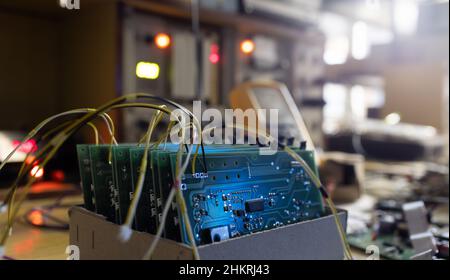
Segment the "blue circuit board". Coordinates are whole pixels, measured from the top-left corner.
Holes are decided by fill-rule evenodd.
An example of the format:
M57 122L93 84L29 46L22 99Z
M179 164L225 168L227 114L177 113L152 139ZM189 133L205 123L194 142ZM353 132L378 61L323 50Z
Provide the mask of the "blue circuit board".
M206 244L244 235L322 216L324 210L320 193L310 180L304 169L285 152L279 152L274 155L261 155L256 151L244 151L232 153L207 153L208 173L199 176L199 173L193 174L185 174L182 184L183 191L189 217L194 233L197 245ZM314 162L313 152L307 151L297 151L302 158L317 172ZM189 243L188 236L182 219L180 225L183 242ZM174 165L176 157L172 154L171 159Z

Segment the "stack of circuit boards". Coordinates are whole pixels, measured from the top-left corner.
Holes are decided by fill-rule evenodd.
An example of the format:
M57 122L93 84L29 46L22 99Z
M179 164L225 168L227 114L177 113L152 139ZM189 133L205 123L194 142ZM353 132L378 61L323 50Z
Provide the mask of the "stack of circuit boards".
M302 166L285 152L280 151L272 155L261 155L258 146L246 145L208 145L201 151L196 160L195 173L191 172L193 166L188 166L182 178L181 187L186 203L189 219L198 245L207 244L315 218L322 216L324 210L320 193L312 183ZM86 209L105 216L109 221L119 224L124 223L135 189L140 171L140 166L145 148L134 144L122 144L117 146L103 145L81 145L77 146L81 179ZM144 185L133 224L135 230L154 234L161 223L162 211L174 182L177 150L180 146L170 144L150 149ZM172 201L164 228L164 237L189 244L187 233L176 202ZM313 152L300 149L294 149L312 169L316 171Z

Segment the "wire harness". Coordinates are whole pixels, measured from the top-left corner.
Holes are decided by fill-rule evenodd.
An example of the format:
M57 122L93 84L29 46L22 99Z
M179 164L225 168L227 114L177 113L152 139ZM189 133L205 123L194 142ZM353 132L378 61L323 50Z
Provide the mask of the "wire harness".
M41 148L34 152L28 154L20 169L16 179L10 188L5 200L0 207L0 211L7 211L7 223L0 233L0 259L4 254L4 246L10 235L19 210L26 197L31 185L35 182L36 178L27 176L32 168L37 166L41 169L45 167L68 139L84 127L92 128L95 144L100 144L100 138L95 119L101 119L109 132L109 162L111 163L113 145L118 145L115 135L115 128L113 120L108 114L111 110L118 110L130 108L145 108L154 111L145 135L140 139L138 145L145 145L144 154L141 160L139 176L135 186L135 192L127 213L125 221L121 226L118 238L121 242L129 242L133 232L131 228L142 192L148 164L148 155L152 146L165 143L173 127L179 124L177 133L181 135L181 139L186 139L187 131L192 129L191 143L197 143L193 140L199 140L200 144L188 144L180 143L177 153L174 183L163 208L161 219L154 239L142 259L151 259L161 238L171 205L175 199L179 207L190 242L194 259L200 259L193 232L189 220L181 186L182 178L189 164L192 163L192 173L195 173L196 160L201 149L204 171L207 172L206 158L202 138L203 132L200 124L195 115L184 107L174 102L158 96L144 93L137 93L119 97L95 109L89 108L83 108L69 111L50 117L37 125L6 158L0 165L0 172L20 146L28 140L33 139L39 144L44 140L48 140ZM308 165L300 156L287 146L280 146L279 149L285 151L302 166L321 193L331 210L335 219L346 259L352 259L350 248L346 239L345 232L339 220L336 208L318 178ZM171 116L173 108L178 109L186 115L189 122L183 125L179 119L171 119L164 135L152 143L152 137L155 130L165 116ZM242 129L250 133L259 134L247 128L236 126L232 128ZM275 141L270 136L264 135L269 143ZM19 185L24 184L19 193ZM156 103L145 102L149 100Z

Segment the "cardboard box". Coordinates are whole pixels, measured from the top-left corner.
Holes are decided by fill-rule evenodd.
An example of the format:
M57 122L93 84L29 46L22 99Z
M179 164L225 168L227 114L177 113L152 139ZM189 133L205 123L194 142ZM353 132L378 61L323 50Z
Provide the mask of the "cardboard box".
M302 222L278 228L227 240L197 247L202 260L280 260L294 259L298 260L313 259L343 259L343 250L334 218L328 211L326 216L314 220ZM154 236L147 233L133 231L131 238L126 244L118 240L120 226L108 221L102 216L91 212L81 207L74 207L69 210L70 222L70 244L78 246L81 260L96 259L141 259L153 240ZM179 260L193 260L192 252L189 246L171 240L161 239L154 254L152 259ZM347 219L347 213L339 210L339 218L345 230Z

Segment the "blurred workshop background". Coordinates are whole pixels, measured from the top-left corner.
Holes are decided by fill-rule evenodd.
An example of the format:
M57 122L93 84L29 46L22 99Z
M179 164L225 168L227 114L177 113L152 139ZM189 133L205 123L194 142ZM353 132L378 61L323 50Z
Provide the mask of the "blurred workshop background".
M401 243L405 225L402 204L421 200L427 209L427 223L431 224L448 257L449 75L449 2L445 0L169 0L162 1L142 0L0 0L0 162L39 121L63 111L81 107L96 107L115 97L128 93L148 92L173 100L192 108L192 100L201 100L213 108L230 108L230 94L237 85L250 81L276 81L286 85L307 126L313 142L320 154L320 175L337 203L350 211L348 234L353 245L364 249L368 238L373 241L374 233L384 236L382 253L388 258L406 258L412 256L411 244ZM47 197L48 193L76 193L76 189L59 186L79 183L77 162L74 143L92 142L91 132L87 129L68 144L45 170L30 174L43 178L31 195ZM118 138L125 142L136 142L147 128L149 113L136 109L113 115L118 127ZM0 175L0 185L8 187L19 165L11 163ZM28 141L15 160L19 164L26 153L36 149L36 142ZM17 257L29 258L33 255L25 245L15 251Z

